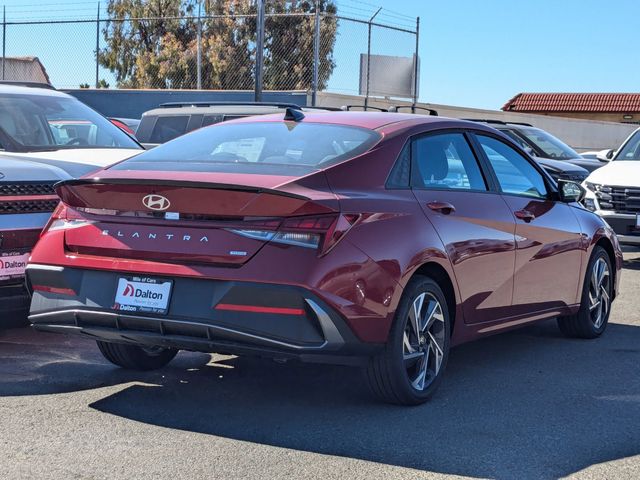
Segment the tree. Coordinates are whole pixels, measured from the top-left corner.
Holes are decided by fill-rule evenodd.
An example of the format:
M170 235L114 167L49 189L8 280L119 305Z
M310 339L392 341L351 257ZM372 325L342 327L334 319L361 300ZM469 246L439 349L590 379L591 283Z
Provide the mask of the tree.
M119 88L194 88L197 84L197 58L198 0L110 0L108 6L109 21L102 32L107 45L100 53L100 64L115 73ZM256 8L253 0L208 0L203 3L201 49L202 87L209 89L252 89L254 84L254 73L256 26ZM313 63L313 45L315 0L269 0L266 7L264 66L264 89L305 89L311 86ZM335 66L333 55L337 29L336 6L332 0L319 0L319 9L322 14L320 52L319 86L324 89Z

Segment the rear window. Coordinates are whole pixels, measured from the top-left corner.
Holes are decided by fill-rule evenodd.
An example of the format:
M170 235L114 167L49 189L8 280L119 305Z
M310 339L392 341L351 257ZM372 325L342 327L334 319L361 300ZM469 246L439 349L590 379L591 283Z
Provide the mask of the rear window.
M112 167L121 170L175 170L250 173L273 173L275 167L302 167L312 169L323 168L358 155L368 150L380 137L378 133L364 128L326 124L277 122L222 124L197 130Z
M149 143L165 143L185 133L190 116L183 115L181 116L162 116L157 118L157 119L150 137Z

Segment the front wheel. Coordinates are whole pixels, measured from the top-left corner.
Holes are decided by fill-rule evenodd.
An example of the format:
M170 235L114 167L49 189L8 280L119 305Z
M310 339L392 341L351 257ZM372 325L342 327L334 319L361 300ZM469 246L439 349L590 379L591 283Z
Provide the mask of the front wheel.
M606 328L609 319L613 289L613 276L610 258L605 250L597 245L594 249L587 268L582 292L580 308L577 314L569 316L559 317L557 321L561 332L568 337L592 339L601 335Z
M372 391L385 402L403 405L417 405L426 402L437 388L441 380L448 360L450 339L450 319L445 296L437 283L430 278L421 276L413 279L407 286L397 310L387 344L381 354L371 359L367 369L367 378Z
M97 340L97 344L100 351L107 360L116 365L126 369L147 371L161 368L168 364L176 355L178 350L159 347L145 347L134 345L106 342Z

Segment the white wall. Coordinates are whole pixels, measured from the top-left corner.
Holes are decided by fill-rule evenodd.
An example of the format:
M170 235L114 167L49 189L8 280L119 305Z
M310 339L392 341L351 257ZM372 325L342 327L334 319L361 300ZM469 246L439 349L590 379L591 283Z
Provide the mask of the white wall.
M588 120L582 120L567 118L479 109L444 105L419 103L418 105L437 110L440 116L458 118L490 119L528 123L545 130L559 138L579 152L590 150L599 150L619 147L624 139L639 126L637 125ZM363 105L364 101L363 97L352 95L348 95L318 92L317 102L319 106L329 106L338 107L349 104L356 105ZM369 105L386 108L392 105L410 105L406 102L380 99L370 100Z

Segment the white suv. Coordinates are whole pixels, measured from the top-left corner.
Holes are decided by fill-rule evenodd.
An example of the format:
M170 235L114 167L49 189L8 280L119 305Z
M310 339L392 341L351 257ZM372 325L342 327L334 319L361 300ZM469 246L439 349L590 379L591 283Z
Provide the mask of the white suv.
M136 141L101 115L72 96L39 84L30 84L18 85L0 82L0 151L5 157L9 157L49 164L63 169L73 177L78 177L125 159L141 152L142 148Z
M583 184L587 190L587 195L584 202L586 208L596 213L606 220L616 233L621 244L640 245L640 128L629 136L617 151L600 152L598 159L609 161L606 165L592 172Z

